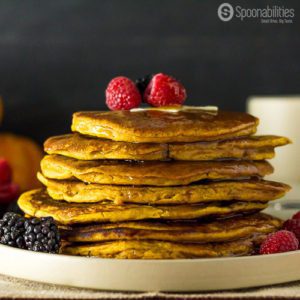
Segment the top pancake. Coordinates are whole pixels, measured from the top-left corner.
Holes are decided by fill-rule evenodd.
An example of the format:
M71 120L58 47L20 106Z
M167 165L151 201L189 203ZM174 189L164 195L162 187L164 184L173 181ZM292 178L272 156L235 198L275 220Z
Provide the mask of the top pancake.
M119 141L133 142L137 143L148 142L156 143L167 142L189 142L217 140L241 136L246 136L255 133L258 123L258 119L246 113L218 111L218 112L195 110L192 109L187 111L171 112L157 110L139 111L132 112L128 111L78 112L73 115L72 130L87 135Z
M183 143L173 143L169 144L163 143L135 143L112 141L113 140L84 136L76 133L52 137L47 140L44 144L44 150L49 154L58 154L77 159L82 160L116 159L133 160L165 160L169 159L180 160L202 160L229 159L236 159L259 160L270 159L274 157L274 148L280 146L290 143L289 139L284 137L268 135L264 136L256 136L244 137L226 140L205 142Z

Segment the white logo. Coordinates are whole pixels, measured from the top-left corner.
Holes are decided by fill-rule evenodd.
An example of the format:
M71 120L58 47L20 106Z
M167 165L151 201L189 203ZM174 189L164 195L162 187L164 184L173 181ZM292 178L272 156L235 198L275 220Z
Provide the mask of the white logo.
M218 8L218 16L222 21L226 22L231 20L234 14L234 10L231 4L227 3L222 3Z

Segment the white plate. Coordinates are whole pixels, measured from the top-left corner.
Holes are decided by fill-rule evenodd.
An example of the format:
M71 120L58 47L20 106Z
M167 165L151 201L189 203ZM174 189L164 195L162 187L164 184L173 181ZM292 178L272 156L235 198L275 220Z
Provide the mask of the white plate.
M11 276L41 282L80 287L108 290L157 291L196 291L232 289L259 286L287 282L300 279L300 251L272 255L229 258L203 259L169 260L129 260L93 258L37 253L13 248L6 246L0 245L0 273Z
M287 282L291 281L300 280L300 251L269 255L228 258L202 259L160 260L131 260L109 259L80 257L39 253L18 249L0 245L0 273L11 276L36 281L78 287L108 290L131 291L171 291L175 292L192 291L208 291L253 287Z

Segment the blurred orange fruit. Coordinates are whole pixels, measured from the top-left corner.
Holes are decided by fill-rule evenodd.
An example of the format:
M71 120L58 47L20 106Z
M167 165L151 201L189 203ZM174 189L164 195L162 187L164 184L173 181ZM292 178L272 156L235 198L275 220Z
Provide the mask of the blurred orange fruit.
M31 189L33 189L41 186L40 182L36 179L36 174L40 167L40 161L43 155L43 153L41 149L32 139L25 137L9 133L0 133L0 157L7 159L13 171L13 182L18 184L21 192Z

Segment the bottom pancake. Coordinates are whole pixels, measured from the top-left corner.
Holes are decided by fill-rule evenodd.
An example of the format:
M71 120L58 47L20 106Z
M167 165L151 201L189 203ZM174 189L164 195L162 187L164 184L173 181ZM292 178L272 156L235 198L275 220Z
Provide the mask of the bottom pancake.
M202 222L200 221L167 221L163 222L153 221L142 221L115 223L99 224L88 226L75 226L68 229L62 229L61 234L63 239L69 242L100 242L118 240L154 240L180 242L195 242L199 243L220 242L235 240L252 236L256 234L267 234L277 230L282 226L282 221L277 218L261 213L251 215L228 218L220 220Z
M105 258L130 259L171 259L194 258L206 258L223 257L242 256L254 254L258 246L264 239L266 235L255 235L257 237L230 242L220 243L193 244L191 243L181 243L157 241L118 241L89 244L72 244L62 248L62 253L64 254L82 256L93 256Z
M52 199L44 189L40 189L27 192L21 195L18 201L19 206L24 213L36 217L44 217L51 216L59 223L66 225L79 223L110 222L116 222L149 219L165 219L169 220L184 219L197 219L211 216L218 217L230 216L240 214L247 214L262 210L269 205L265 202L251 202L231 201L207 203L187 205L165 206L137 205L133 204L121 205L115 205L110 202L106 203L70 203L63 201L57 201Z

